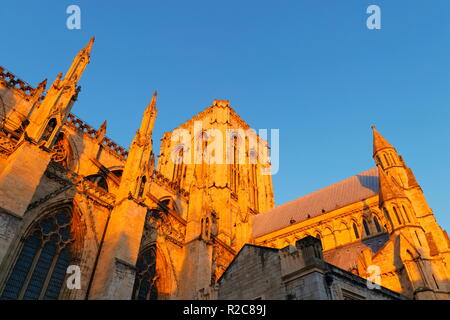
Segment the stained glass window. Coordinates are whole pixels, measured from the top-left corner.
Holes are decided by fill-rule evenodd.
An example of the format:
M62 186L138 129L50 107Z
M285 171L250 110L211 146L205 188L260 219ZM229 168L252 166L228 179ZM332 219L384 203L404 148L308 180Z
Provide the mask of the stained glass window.
M71 231L71 226L72 218L69 212L64 211L53 215L47 216L35 223L29 234L23 241L22 247L8 278L0 298L2 300L6 300L23 299L27 300L46 299L58 299L66 273L72 257L70 245L74 242Z
M136 266L136 275L133 292L133 296L132 296L134 300L153 300L157 299L156 276L156 251L155 246L152 246L140 253L138 259Z

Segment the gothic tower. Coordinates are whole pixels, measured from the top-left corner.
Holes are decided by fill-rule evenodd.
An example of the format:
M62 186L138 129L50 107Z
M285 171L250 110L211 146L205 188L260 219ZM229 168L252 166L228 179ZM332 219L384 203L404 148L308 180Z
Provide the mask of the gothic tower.
M231 107L228 100L215 100L213 104L202 112L173 131L164 134L161 145L161 152L158 164L158 171L189 192L189 207L186 230L186 255L189 256L183 278L189 280L191 295L185 298L202 298L198 294L206 296L213 294L208 292L210 285L215 283L239 249L246 243L251 242L251 230L250 217L274 207L271 175L265 174L270 168L270 164L267 160L268 150L267 142L257 135L235 112Z
M446 238L442 230L438 225L431 210L426 203L423 193L414 176L411 169L407 167L403 159L386 139L373 127L374 139L374 159L378 166L379 186L379 206L389 223L387 228L391 238L395 243L396 249L394 253L398 262L397 269L399 270L403 288L409 295L419 299L438 299L441 293L447 291L450 286L450 265L448 264L449 248Z

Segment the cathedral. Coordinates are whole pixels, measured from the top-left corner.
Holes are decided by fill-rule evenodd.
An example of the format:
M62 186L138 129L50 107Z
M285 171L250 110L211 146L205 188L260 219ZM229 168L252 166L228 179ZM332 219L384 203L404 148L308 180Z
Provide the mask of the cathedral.
M373 127L373 153L374 167L342 181L275 207L269 156L269 146L261 136L248 134L252 129L232 108L228 100L214 100L213 104L174 130L163 134L159 156L153 149L152 132L157 116L157 95L155 91L143 113L141 124L127 150L108 138L106 120L97 130L72 113L80 88L78 83L89 62L94 42L94 37L76 56L66 74L60 73L50 86L45 79L35 88L0 66L0 300L33 299L93 300L112 299L130 300L169 299L450 299L450 241L448 235L438 224L413 173L397 150ZM227 162L211 161L219 154L226 154ZM224 136L223 143L217 145L217 136Z

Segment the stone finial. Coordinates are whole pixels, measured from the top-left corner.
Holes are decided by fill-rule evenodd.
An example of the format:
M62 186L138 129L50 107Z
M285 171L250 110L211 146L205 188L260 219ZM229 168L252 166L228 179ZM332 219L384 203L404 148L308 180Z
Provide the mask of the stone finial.
M106 133L107 123L107 121L105 120L100 127L96 134L96 139L98 143L101 143Z
M222 107L229 107L230 105L230 104L229 100L224 100L216 99L213 101L213 105L215 106Z

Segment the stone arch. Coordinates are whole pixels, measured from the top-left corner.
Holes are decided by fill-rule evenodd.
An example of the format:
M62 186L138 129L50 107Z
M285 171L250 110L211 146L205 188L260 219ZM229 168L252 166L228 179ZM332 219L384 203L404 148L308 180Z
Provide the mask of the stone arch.
M336 247L336 243L332 228L328 226L322 230L322 245L324 250L332 249L332 248Z
M371 224L369 218L365 217L362 218L363 230L363 235L366 237L368 237L372 235Z
M174 211L180 215L182 214L181 206L178 204L177 203L171 195L167 195L162 197L157 201L159 202L167 206L168 206L168 208Z
M158 292L158 299L163 300L168 299L174 292L174 286L175 278L173 272L172 263L168 254L167 249L160 245L157 245L156 250L156 269L157 277L156 284Z
M100 172L98 173L89 175L85 177L85 180L87 180L95 184L100 188L101 188L106 191L110 190L109 189L109 187L107 177L105 177L105 175Z
M118 179L121 179L124 169L124 166L112 166L107 168L109 172L110 172L115 175Z
M352 238L349 226L348 225L344 220L341 220L339 226L339 235L337 241L338 239L339 244L343 245L351 242L352 240Z
M377 233L382 233L383 231L382 221L379 216L379 215L373 212L372 211L373 217L373 231Z
M352 238L355 242L356 241L361 239L361 234L360 225L357 221L356 219L352 218L350 221L351 226L352 230L351 229Z
M0 294L3 299L62 299L67 298L67 289L63 286L66 276L66 270L69 265L80 265L85 240L86 228L81 212L73 205L73 200L57 201L27 214L26 223L8 254L10 258L8 264L1 269L5 275L0 284Z

